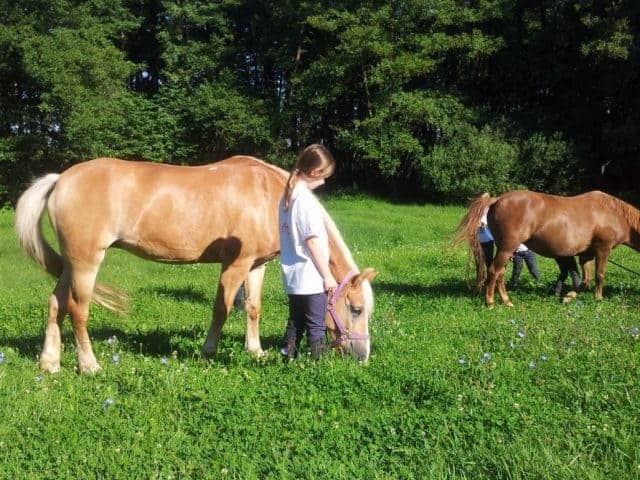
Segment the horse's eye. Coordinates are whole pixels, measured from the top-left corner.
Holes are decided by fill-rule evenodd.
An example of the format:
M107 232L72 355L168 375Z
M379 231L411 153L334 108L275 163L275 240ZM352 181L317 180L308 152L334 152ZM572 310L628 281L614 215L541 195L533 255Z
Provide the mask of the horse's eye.
M351 305L350 308L351 311L354 316L359 316L362 312L364 307L360 306Z

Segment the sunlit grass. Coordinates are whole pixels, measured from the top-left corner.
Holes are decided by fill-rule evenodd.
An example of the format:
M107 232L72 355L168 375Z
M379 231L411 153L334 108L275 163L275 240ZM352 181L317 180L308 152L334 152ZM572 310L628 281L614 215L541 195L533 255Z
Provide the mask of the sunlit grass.
M0 214L0 478L515 478L636 478L640 476L639 387L639 331L640 277L610 265L603 302L595 302L591 291L580 295L579 301L565 306L550 294L557 270L552 260L538 258L543 280L535 284L524 270L519 288L511 292L515 308L484 309L482 299L469 293L464 282L466 251L450 247L450 236L463 212L461 207L399 206L363 197L341 197L325 200L361 267L373 266L380 272L374 283L376 310L371 326L373 349L368 365L331 356L315 364L305 360L283 365L277 353L287 309L276 262L267 269L261 334L267 357L257 360L244 352L244 317L235 311L225 326L219 356L211 362L200 361L199 352L209 324L219 267L210 265L170 266L144 261L120 251L109 251L99 279L121 287L131 295L131 310L125 317L92 307L90 328L94 349L103 370L95 376L78 376L71 326L65 324L62 372L52 375L37 370L37 356L41 348L47 299L55 283L26 258L16 244L11 210ZM615 261L639 272L640 256L623 246L613 253Z

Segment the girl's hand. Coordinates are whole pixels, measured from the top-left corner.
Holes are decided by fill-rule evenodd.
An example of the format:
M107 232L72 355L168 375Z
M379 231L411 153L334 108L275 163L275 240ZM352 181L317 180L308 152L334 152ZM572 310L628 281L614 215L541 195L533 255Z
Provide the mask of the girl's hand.
M323 282L324 288L330 298L332 297L336 290L338 285L335 279L332 274L328 274L323 280Z

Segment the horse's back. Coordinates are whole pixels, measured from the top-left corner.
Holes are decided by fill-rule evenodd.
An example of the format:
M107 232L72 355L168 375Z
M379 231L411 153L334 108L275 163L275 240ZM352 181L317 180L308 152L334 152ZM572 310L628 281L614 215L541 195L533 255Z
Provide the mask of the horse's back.
M234 250L253 250L259 253L277 243L277 204L284 188L284 179L261 161L252 157L233 157L216 163L199 166L179 166L148 162L102 158L76 164L61 175L49 205L54 225L60 236L103 248L115 244L145 257L167 261L221 261L229 247L230 237L235 239ZM259 240L248 240L252 234Z
M492 207L492 211L489 216L498 237L506 238L510 249L513 244L525 243L536 252L549 257L570 256L583 252L592 245L594 237L603 235L602 230L620 226L620 217L615 208L615 199L603 192L593 191L568 197L524 190L508 192L500 196Z

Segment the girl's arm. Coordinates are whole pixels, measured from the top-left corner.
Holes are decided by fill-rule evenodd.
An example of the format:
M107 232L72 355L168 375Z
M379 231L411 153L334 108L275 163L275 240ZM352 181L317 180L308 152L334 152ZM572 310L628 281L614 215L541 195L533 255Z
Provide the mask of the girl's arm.
M306 245L311 255L311 258L315 266L323 279L324 289L331 294L336 290L337 283L329 268L329 259L324 254L321 247L320 248L318 237L312 236L305 240Z

